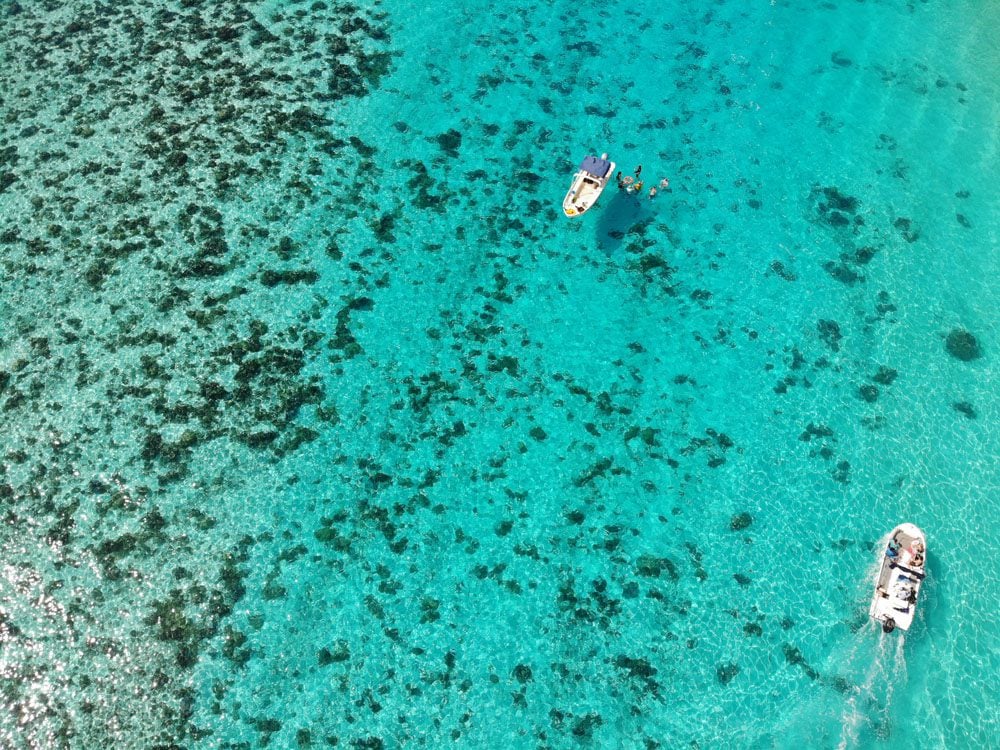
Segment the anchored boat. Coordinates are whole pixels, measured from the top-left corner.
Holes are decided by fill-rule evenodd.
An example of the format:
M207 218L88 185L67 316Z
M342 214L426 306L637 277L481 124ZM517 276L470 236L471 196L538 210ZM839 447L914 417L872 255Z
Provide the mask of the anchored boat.
M581 215L591 208L600 196L615 170L616 164L608 159L605 152L600 158L593 156L587 156L580 165L579 169L574 176L572 184L562 203L564 214L568 217L575 217Z
M896 527L888 537L883 548L881 564L876 579L876 587L869 613L871 617L882 624L884 632L891 632L896 628L908 630L913 620L920 588L926 574L926 540L922 531L912 523L903 523Z

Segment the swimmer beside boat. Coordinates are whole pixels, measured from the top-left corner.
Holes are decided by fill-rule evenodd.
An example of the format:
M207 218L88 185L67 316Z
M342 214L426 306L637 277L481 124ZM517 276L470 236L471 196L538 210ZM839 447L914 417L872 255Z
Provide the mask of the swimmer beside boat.
M642 164L636 166L634 172L634 176L629 175L623 176L620 170L616 176L616 182L619 189L624 191L629 194L633 194L638 195L643 189L644 183L641 178ZM669 178L662 178L659 182L657 186L651 186L647 194L648 198L651 200L657 196L659 192L669 189L670 183Z

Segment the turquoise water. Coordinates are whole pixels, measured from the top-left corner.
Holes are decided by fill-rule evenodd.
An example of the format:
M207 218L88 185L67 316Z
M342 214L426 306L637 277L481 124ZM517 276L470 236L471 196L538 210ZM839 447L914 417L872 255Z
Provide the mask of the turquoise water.
M463 4L183 3L7 3L0 7L0 412L3 418L0 554L0 745L15 747L548 747L988 747L1000 743L995 614L1000 560L988 539L1000 498L997 380L998 154L997 11L990 3L737 3ZM865 615L879 539L901 520L916 522L929 536L929 574L914 629L883 636ZM558 205L581 156L601 152L671 189L648 201L610 190L585 218L564 220Z

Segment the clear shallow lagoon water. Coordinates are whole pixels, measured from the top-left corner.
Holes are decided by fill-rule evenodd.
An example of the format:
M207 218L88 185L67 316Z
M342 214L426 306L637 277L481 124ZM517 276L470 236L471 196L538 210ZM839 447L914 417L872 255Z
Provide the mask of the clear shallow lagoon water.
M325 3L49 5L8 4L2 15L0 379L4 433L0 598L0 740L13 747L801 747L986 747L998 742L996 560L988 532L998 515L997 276L997 15L988 4L663 5L654 3L354 7ZM878 538L905 518L928 532L931 570L917 623L905 638L878 634L865 615ZM599 151L672 187L650 202L610 191L581 221L563 220L557 206L581 155Z

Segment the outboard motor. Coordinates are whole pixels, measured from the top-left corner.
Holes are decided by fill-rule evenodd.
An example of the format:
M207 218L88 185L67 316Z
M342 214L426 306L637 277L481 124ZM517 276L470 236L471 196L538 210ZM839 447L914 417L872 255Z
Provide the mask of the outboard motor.
M883 623L883 633L891 633L896 628L894 620L892 617L886 619Z

